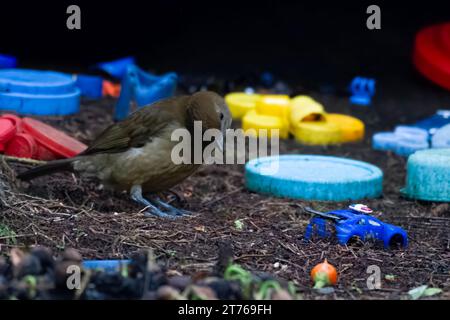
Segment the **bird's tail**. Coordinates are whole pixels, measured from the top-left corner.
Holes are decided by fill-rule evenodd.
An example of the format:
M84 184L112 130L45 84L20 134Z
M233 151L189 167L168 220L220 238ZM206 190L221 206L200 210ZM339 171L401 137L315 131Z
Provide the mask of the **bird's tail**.
M31 169L18 175L17 178L25 181L33 179L37 177L61 171L73 171L72 162L77 158L71 158L67 159L54 160L49 162L45 164Z

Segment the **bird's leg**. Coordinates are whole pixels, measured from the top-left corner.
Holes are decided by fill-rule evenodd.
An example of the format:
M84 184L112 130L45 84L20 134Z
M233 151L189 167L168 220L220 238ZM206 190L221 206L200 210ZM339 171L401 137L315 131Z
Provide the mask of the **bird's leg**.
M176 208L169 204L163 201L160 197L156 196L153 197L153 198L156 204L157 204L161 207L167 210L169 210L165 213L169 215L180 216L187 215L191 214L191 212L181 209Z
M130 193L131 197L134 201L147 207L146 212L145 210L145 215L152 215L160 217L173 217L171 216L173 215L164 213L148 200L143 197L142 194L142 188L140 185L136 185L131 188Z

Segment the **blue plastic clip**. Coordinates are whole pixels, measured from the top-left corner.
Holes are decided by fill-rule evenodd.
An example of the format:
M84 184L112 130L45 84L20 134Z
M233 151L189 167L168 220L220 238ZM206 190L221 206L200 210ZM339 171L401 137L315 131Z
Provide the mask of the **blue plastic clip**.
M0 54L0 69L7 68L16 68L17 66L17 59L13 56L8 55Z
M353 104L365 106L370 105L372 96L375 94L375 81L374 79L359 77L355 77L352 82L350 86L351 96L349 101Z
M125 75L129 66L137 64L135 63L135 59L133 56L129 56L123 58L111 61L99 63L95 66L99 69L118 79L122 79Z
M115 111L115 120L122 120L129 114L130 104L135 99L138 108L155 102L159 100L173 96L175 92L178 76L174 73L169 73L159 76L154 75L146 72L134 65L128 67L125 75L122 81L120 96Z

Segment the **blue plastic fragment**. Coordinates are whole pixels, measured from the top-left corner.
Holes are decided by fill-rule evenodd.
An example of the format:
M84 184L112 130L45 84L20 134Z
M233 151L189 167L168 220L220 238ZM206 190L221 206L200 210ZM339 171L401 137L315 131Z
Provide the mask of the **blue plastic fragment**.
M402 126L404 125L395 127L394 132L381 132L373 135L373 148L377 150L392 151L401 156L407 156L419 150L428 149L429 147L429 133L424 129L411 126Z
M6 69L12 68L16 68L17 66L17 60L14 56L2 54L0 54L0 69L8 68Z
M426 141L429 139L429 135L427 131L427 130L418 127L402 125L398 125L400 126L395 127L394 132L395 135L408 139L410 139L416 141Z
M101 77L97 76L79 74L77 75L76 76L76 84L79 89L80 89L81 95L87 97L97 99L102 97L102 90L103 80Z
M381 196L383 175L382 171L377 167L367 163L350 159L326 156L306 155L283 155L259 158L249 161L245 167L245 179L246 187L250 190L279 197L287 197L297 199L331 201L342 201L369 198L375 198Z
M112 271L116 271L123 267L127 266L130 262L130 260L86 260L84 261L83 262L83 267L87 269L96 270Z
M440 128L448 124L450 124L450 110L445 110L441 109L436 112L437 113L433 115L416 123L414 126L417 127L424 129L428 131L430 135L432 135Z
M396 147L398 141L398 137L392 132L380 132L373 135L372 142L373 147L375 150L390 151L394 151Z
M375 93L375 80L373 79L361 77L355 77L352 81L350 86L350 90L351 94L350 101L353 104L359 105L366 106L370 105L371 99Z
M101 70L118 79L122 79L125 75L127 71L127 68L132 65L135 65L135 59L132 55L127 57L122 58L115 60L106 62L98 63L96 67Z
M450 124L447 124L449 125L444 126L436 131L432 138L432 148L450 148Z
M130 108L130 104L134 99L138 107L145 106L165 98L173 96L175 92L177 83L177 74L173 73L169 73L159 76L154 75L144 71L136 66L128 66L126 74L122 80L120 96L115 109L115 120L122 120L129 114Z
M50 71L43 71L23 69L4 69L0 71L0 110L8 110L15 111L20 114L39 115L65 115L75 113L79 111L80 90L76 87L75 81L71 75Z
M423 140L417 139L417 140L405 138L406 137L399 137L394 152L399 155L402 156L406 157L416 152L417 151L427 149L429 148L429 144L427 140Z

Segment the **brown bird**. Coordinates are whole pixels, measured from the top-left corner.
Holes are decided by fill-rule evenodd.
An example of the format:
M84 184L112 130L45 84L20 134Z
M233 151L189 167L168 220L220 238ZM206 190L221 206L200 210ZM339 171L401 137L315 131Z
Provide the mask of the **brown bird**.
M129 191L133 200L147 207L146 213L162 217L172 217L189 213L174 207L164 202L154 194L168 189L179 183L192 174L199 168L200 164L190 163L175 164L171 157L173 148L180 141L172 141L171 136L173 131L177 129L186 129L193 137L194 121L201 121L203 132L208 129L219 129L225 138L225 131L231 126L231 114L223 98L214 92L205 91L196 93L190 96L183 96L166 99L136 110L125 119L106 128L89 146L85 151L73 158L51 161L44 165L29 170L18 175L19 179L26 180L60 171L71 171L98 178L105 186L121 191ZM142 194L152 194L151 200L144 198ZM221 147L221 141L215 142ZM203 142L201 150L205 147Z

